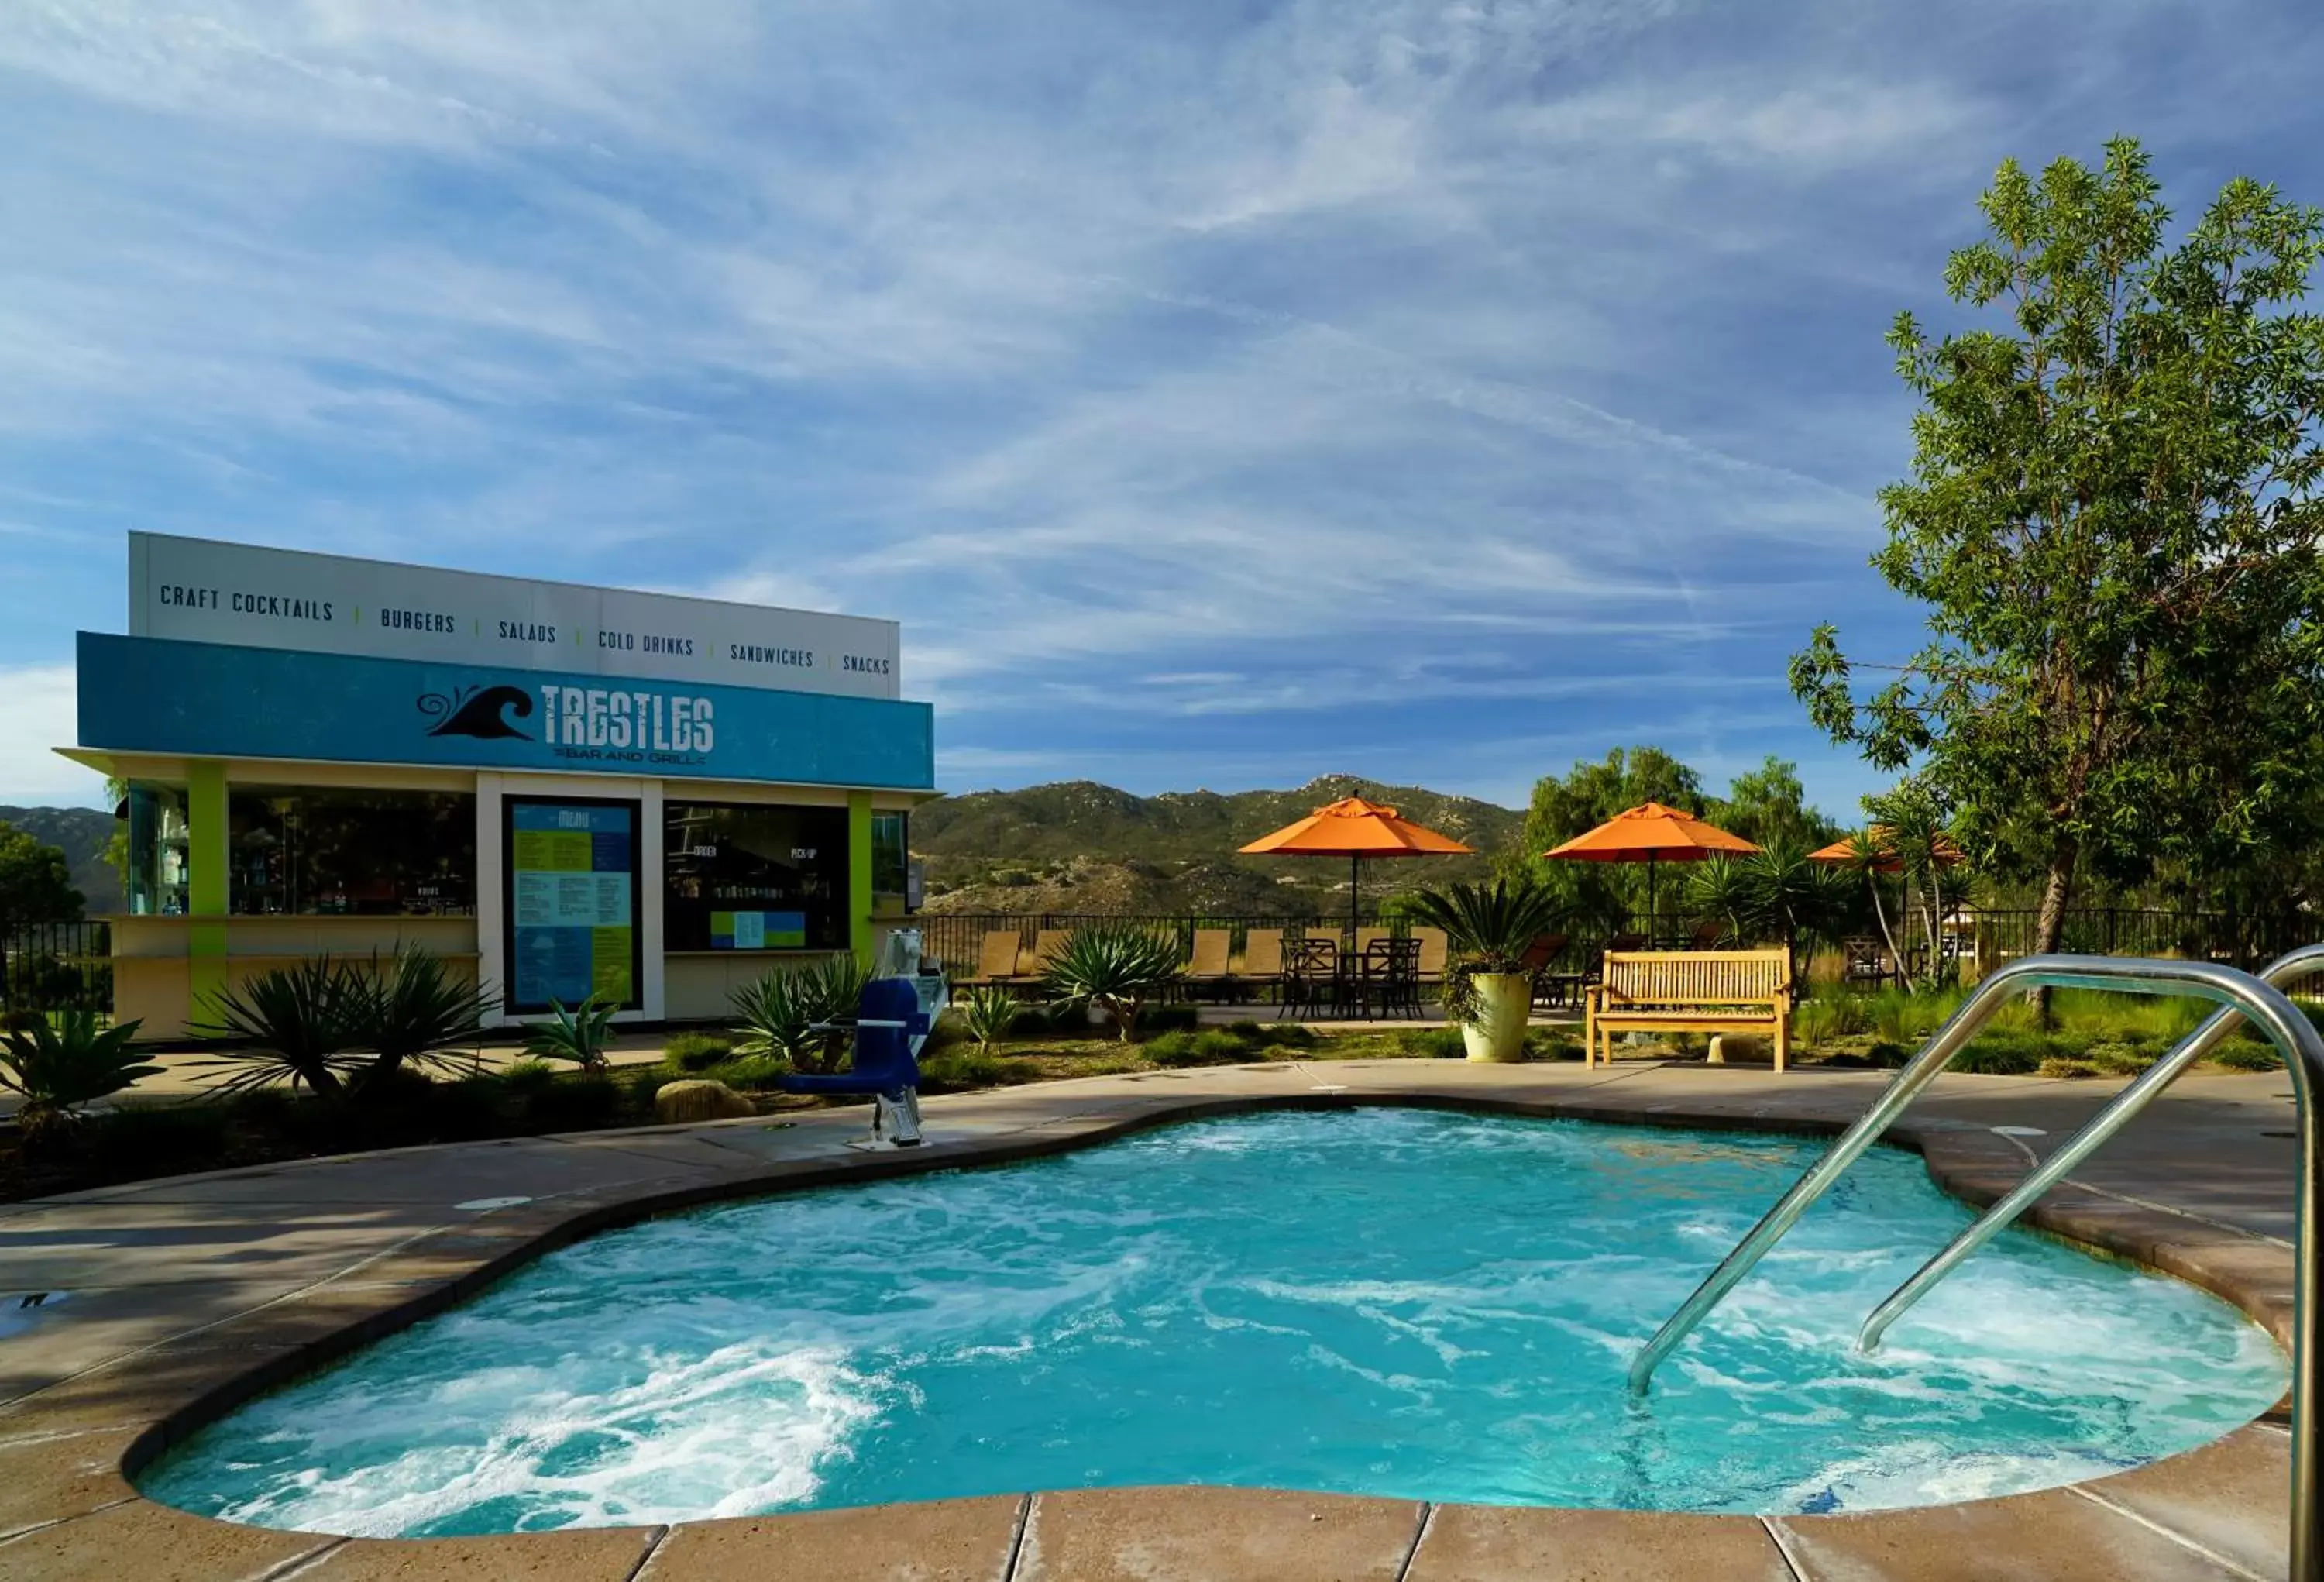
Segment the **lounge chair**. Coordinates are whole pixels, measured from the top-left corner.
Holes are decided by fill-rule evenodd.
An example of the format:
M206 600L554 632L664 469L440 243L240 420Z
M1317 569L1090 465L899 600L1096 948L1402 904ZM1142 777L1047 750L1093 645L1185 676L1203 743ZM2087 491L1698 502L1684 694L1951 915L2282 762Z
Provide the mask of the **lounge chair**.
M1003 985L1020 981L1022 976L1018 970L1022 935L1016 930L985 931L981 939L977 967L973 976L964 982L970 986Z
M1419 943L1419 950L1416 967L1419 983L1424 985L1442 984L1447 967L1449 949L1448 938L1443 930L1418 926L1412 930L1411 938Z
M1240 983L1254 991L1262 986L1281 986L1284 977L1284 955L1283 930L1278 928L1268 929L1251 929L1247 931L1240 976Z
M1375 941L1393 938L1392 930L1384 927L1359 928L1356 933L1354 950L1357 955L1360 956L1367 952Z
M1234 981L1230 967L1231 931L1224 929L1198 929L1194 931L1190 958L1183 974L1183 983L1188 997L1193 998L1206 988L1223 997Z
M1065 948L1071 930L1045 929L1038 930L1026 976L1035 977L1045 976L1051 963Z

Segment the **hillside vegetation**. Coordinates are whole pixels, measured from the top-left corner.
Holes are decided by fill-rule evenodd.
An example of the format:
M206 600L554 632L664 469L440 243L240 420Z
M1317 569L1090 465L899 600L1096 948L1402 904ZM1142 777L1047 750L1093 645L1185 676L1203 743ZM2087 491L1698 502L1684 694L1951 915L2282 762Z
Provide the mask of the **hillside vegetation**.
M1348 865L1338 859L1238 856L1236 848L1344 796L1358 795L1397 807L1404 816L1471 845L1480 856L1373 862L1365 866L1365 893L1383 895L1416 884L1478 878L1517 839L1524 814L1484 800L1342 776L1327 776L1292 790L1219 793L1203 791L1142 797L1091 782L1068 782L1008 791L972 792L935 802L913 814L912 847L927 861L931 911L1279 912L1303 916L1347 902Z
M118 911L123 908L122 884L117 871L105 859L105 849L117 827L110 811L87 808L0 807L0 820L65 853L72 884L83 894L86 914L92 916Z

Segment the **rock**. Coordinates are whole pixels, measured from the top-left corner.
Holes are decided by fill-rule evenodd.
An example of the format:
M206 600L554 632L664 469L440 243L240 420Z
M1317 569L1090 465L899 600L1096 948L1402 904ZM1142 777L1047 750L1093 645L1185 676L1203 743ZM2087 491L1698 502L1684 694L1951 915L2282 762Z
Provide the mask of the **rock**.
M709 1079L689 1079L669 1083L657 1089L654 1102L657 1117L663 1124L749 1116L758 1113L751 1098L734 1091L722 1082Z

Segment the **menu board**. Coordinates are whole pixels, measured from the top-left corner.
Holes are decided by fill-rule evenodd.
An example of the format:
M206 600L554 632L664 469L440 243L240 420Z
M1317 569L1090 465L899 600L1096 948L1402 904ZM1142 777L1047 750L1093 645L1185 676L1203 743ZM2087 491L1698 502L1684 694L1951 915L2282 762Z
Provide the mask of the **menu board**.
M713 911L711 914L711 945L714 949L755 950L806 948L807 942L806 914L798 911Z
M547 1010L554 1003L571 1008L594 993L601 1003L632 1009L638 1005L638 807L632 802L511 800L507 804L509 890L507 953L511 1010L521 1013Z

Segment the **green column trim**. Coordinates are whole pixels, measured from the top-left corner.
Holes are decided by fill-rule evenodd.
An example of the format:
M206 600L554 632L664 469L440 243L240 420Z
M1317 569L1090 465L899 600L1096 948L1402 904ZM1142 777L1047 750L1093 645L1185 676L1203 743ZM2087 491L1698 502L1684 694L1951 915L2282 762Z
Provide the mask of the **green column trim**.
M188 881L189 1021L194 1018L203 999L224 987L230 874L226 773L224 763L195 761L188 764Z
M848 794L848 913L851 923L851 948L860 963L869 969L873 963L872 892L872 800L869 791L851 791Z

